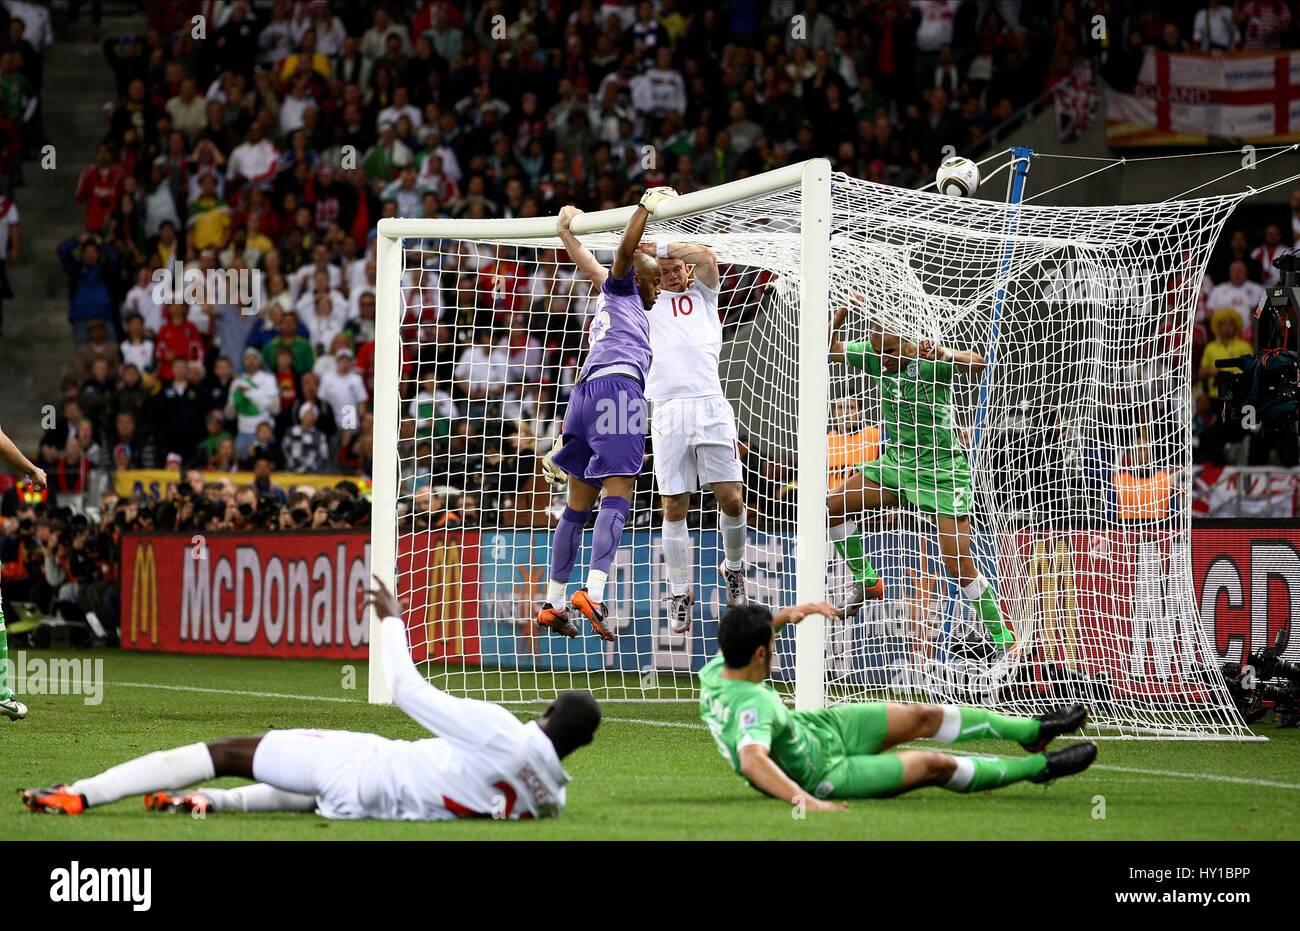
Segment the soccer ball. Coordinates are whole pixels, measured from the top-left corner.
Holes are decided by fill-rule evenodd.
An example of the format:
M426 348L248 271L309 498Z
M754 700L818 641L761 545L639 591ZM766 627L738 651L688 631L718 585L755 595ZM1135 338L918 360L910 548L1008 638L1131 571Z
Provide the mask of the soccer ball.
M978 167L975 163L965 157L949 157L942 162L937 172L937 187L942 194L955 197L965 197L974 194L978 188L981 179Z

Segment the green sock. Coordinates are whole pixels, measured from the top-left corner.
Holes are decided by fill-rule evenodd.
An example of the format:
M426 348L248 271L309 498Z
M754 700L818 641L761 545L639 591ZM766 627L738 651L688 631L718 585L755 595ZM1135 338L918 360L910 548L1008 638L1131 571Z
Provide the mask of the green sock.
M854 533L844 539L834 543L835 549L845 561L849 568L855 581L868 587L873 586L879 581L874 569L867 559L861 537Z
M8 685L8 666L7 633L3 613L0 611L0 701L8 700L13 697Z
M960 727L956 735L944 734L942 730L933 739L939 739L940 735L950 738L941 742L956 743L978 739L1002 739L1022 743L1029 743L1037 739L1041 724L1036 718L1014 717L981 708L959 707L960 717ZM952 713L945 709L946 716Z
M974 792L990 790L1033 778L1043 771L1047 764L1046 755L1040 753L1018 758L994 757L990 758L958 757L958 771L953 781L943 787L958 792Z

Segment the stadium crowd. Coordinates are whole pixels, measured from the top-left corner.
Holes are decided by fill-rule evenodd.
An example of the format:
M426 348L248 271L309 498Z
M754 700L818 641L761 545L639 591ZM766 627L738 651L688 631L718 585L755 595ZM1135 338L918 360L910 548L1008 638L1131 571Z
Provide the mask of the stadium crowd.
M5 573L26 565L28 585L58 594L61 579L107 579L116 534L128 528L356 526L366 521L365 487L372 463L375 288L374 226L381 217L524 217L554 214L567 202L592 210L634 202L647 185L667 184L684 193L824 154L848 175L914 187L930 177L947 144L966 151L1086 60L1113 74L1144 46L1278 45L1294 28L1287 2L1210 3L1206 13L1175 3L734 1L724 11L677 2L520 2L178 2L149 5L148 32L104 40L117 91L106 104L103 142L75 186L81 219L57 251L68 285L68 319L75 348L56 415L36 458L51 476L47 500L33 502L21 487L6 492ZM500 253L451 256L437 243L406 250L403 368L403 508L412 526L548 525L551 499L536 465L555 435L582 340L586 301L554 301L573 276L555 275L527 293L508 283L530 272ZM21 178L21 156L39 146L41 58L52 40L48 8L41 2L5 2L0 13L0 173L8 196ZM1300 233L1300 198L1291 228L1233 232L1234 261L1213 270L1196 362L1237 348L1222 307L1240 311L1268 272L1267 254ZM221 273L253 303L162 294L154 276L184 267ZM790 485L785 466L742 448L756 525ZM116 472L163 468L176 474L158 500L116 489ZM1130 57L1106 52L1089 25L1097 9L1122 18ZM0 209L0 296L4 296L3 258L19 249L17 207L6 196ZM297 488L292 474L352 476L323 489ZM1205 457L1234 439L1208 432L1202 417L1196 428ZM650 517L649 474L638 490L637 513ZM518 393L522 373L538 387Z

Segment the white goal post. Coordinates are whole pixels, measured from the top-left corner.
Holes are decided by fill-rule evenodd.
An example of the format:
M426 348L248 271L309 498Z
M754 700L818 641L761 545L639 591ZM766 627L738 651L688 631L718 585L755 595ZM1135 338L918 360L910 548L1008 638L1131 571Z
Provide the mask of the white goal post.
M680 196L661 207L648 225L647 236L667 221L706 214L722 206L797 189L802 207L801 245L805 265L800 280L800 306L810 325L799 327L799 360L809 376L799 400L800 446L799 481L813 496L801 495L797 524L807 541L796 585L799 601L824 600L826 547L824 529L827 388L825 326L828 319L828 274L831 213L831 165L827 159L816 159ZM401 367L400 325L403 306L400 291L403 256L401 242L407 238L483 239L545 241L559 248L554 216L523 219L445 220L383 219L377 225L376 259L375 444L373 463L373 500L382 506L373 509L371 562L375 575L397 592L396 509L382 504L397 501L397 426L400 414L399 374ZM800 707L821 707L824 703L822 664L824 632L819 618L813 617L797 629L800 670L796 698ZM584 213L573 221L572 231L579 236L622 231L636 207ZM383 677L378 618L371 617L368 691L371 704L392 701ZM391 436L395 442L380 442L380 436Z
M646 240L701 243L718 255L724 341L720 377L740 430L750 534L746 557L752 598L770 604L846 598L864 571L845 540L857 539L885 594L848 619L811 617L779 639L772 682L801 709L865 700L956 702L1030 715L1072 700L1088 703L1097 736L1250 739L1218 673L1234 647L1218 648L1201 625L1190 563L1190 346L1197 290L1217 234L1245 193L1142 205L1050 207L944 196L849 179L818 158L679 197L663 205L647 226ZM666 589L653 470L646 465L609 579L614 642L554 637L534 626L552 529L564 501L540 480L540 456L554 442L597 295L568 260L550 216L526 219L382 219L378 225L371 567L405 601L413 656L431 681L452 692L504 702L538 702L565 688L588 688L602 700L696 701L694 672L717 648L720 543L710 495L692 497L696 623L687 635L671 634L661 602ZM861 511L832 539L827 502L860 473L889 485L882 506ZM579 214L572 232L605 263L633 207ZM980 582L1016 640L1009 650L992 648ZM369 699L387 703L376 619L372 618ZM828 323L841 307L849 314L836 337L853 347L842 364L828 362ZM929 345L984 359L978 366L919 355Z

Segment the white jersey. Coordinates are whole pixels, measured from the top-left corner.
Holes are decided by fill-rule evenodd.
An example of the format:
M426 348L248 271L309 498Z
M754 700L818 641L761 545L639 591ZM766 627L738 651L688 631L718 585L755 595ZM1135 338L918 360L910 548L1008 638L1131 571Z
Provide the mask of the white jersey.
M383 671L399 708L438 737L412 741L394 740L367 734L347 734L339 743L340 752L316 789L318 813L331 818L367 818L391 820L446 820L470 815L512 819L555 816L564 808L568 778L551 741L536 722L522 723L503 707L487 702L451 696L433 687L419 675L409 656L403 621L390 616L382 624Z
M653 355L644 394L650 401L664 401L682 398L721 396L723 392L718 373L722 342L722 326L718 311L718 292L695 280L685 292L660 291L649 313L649 336Z

